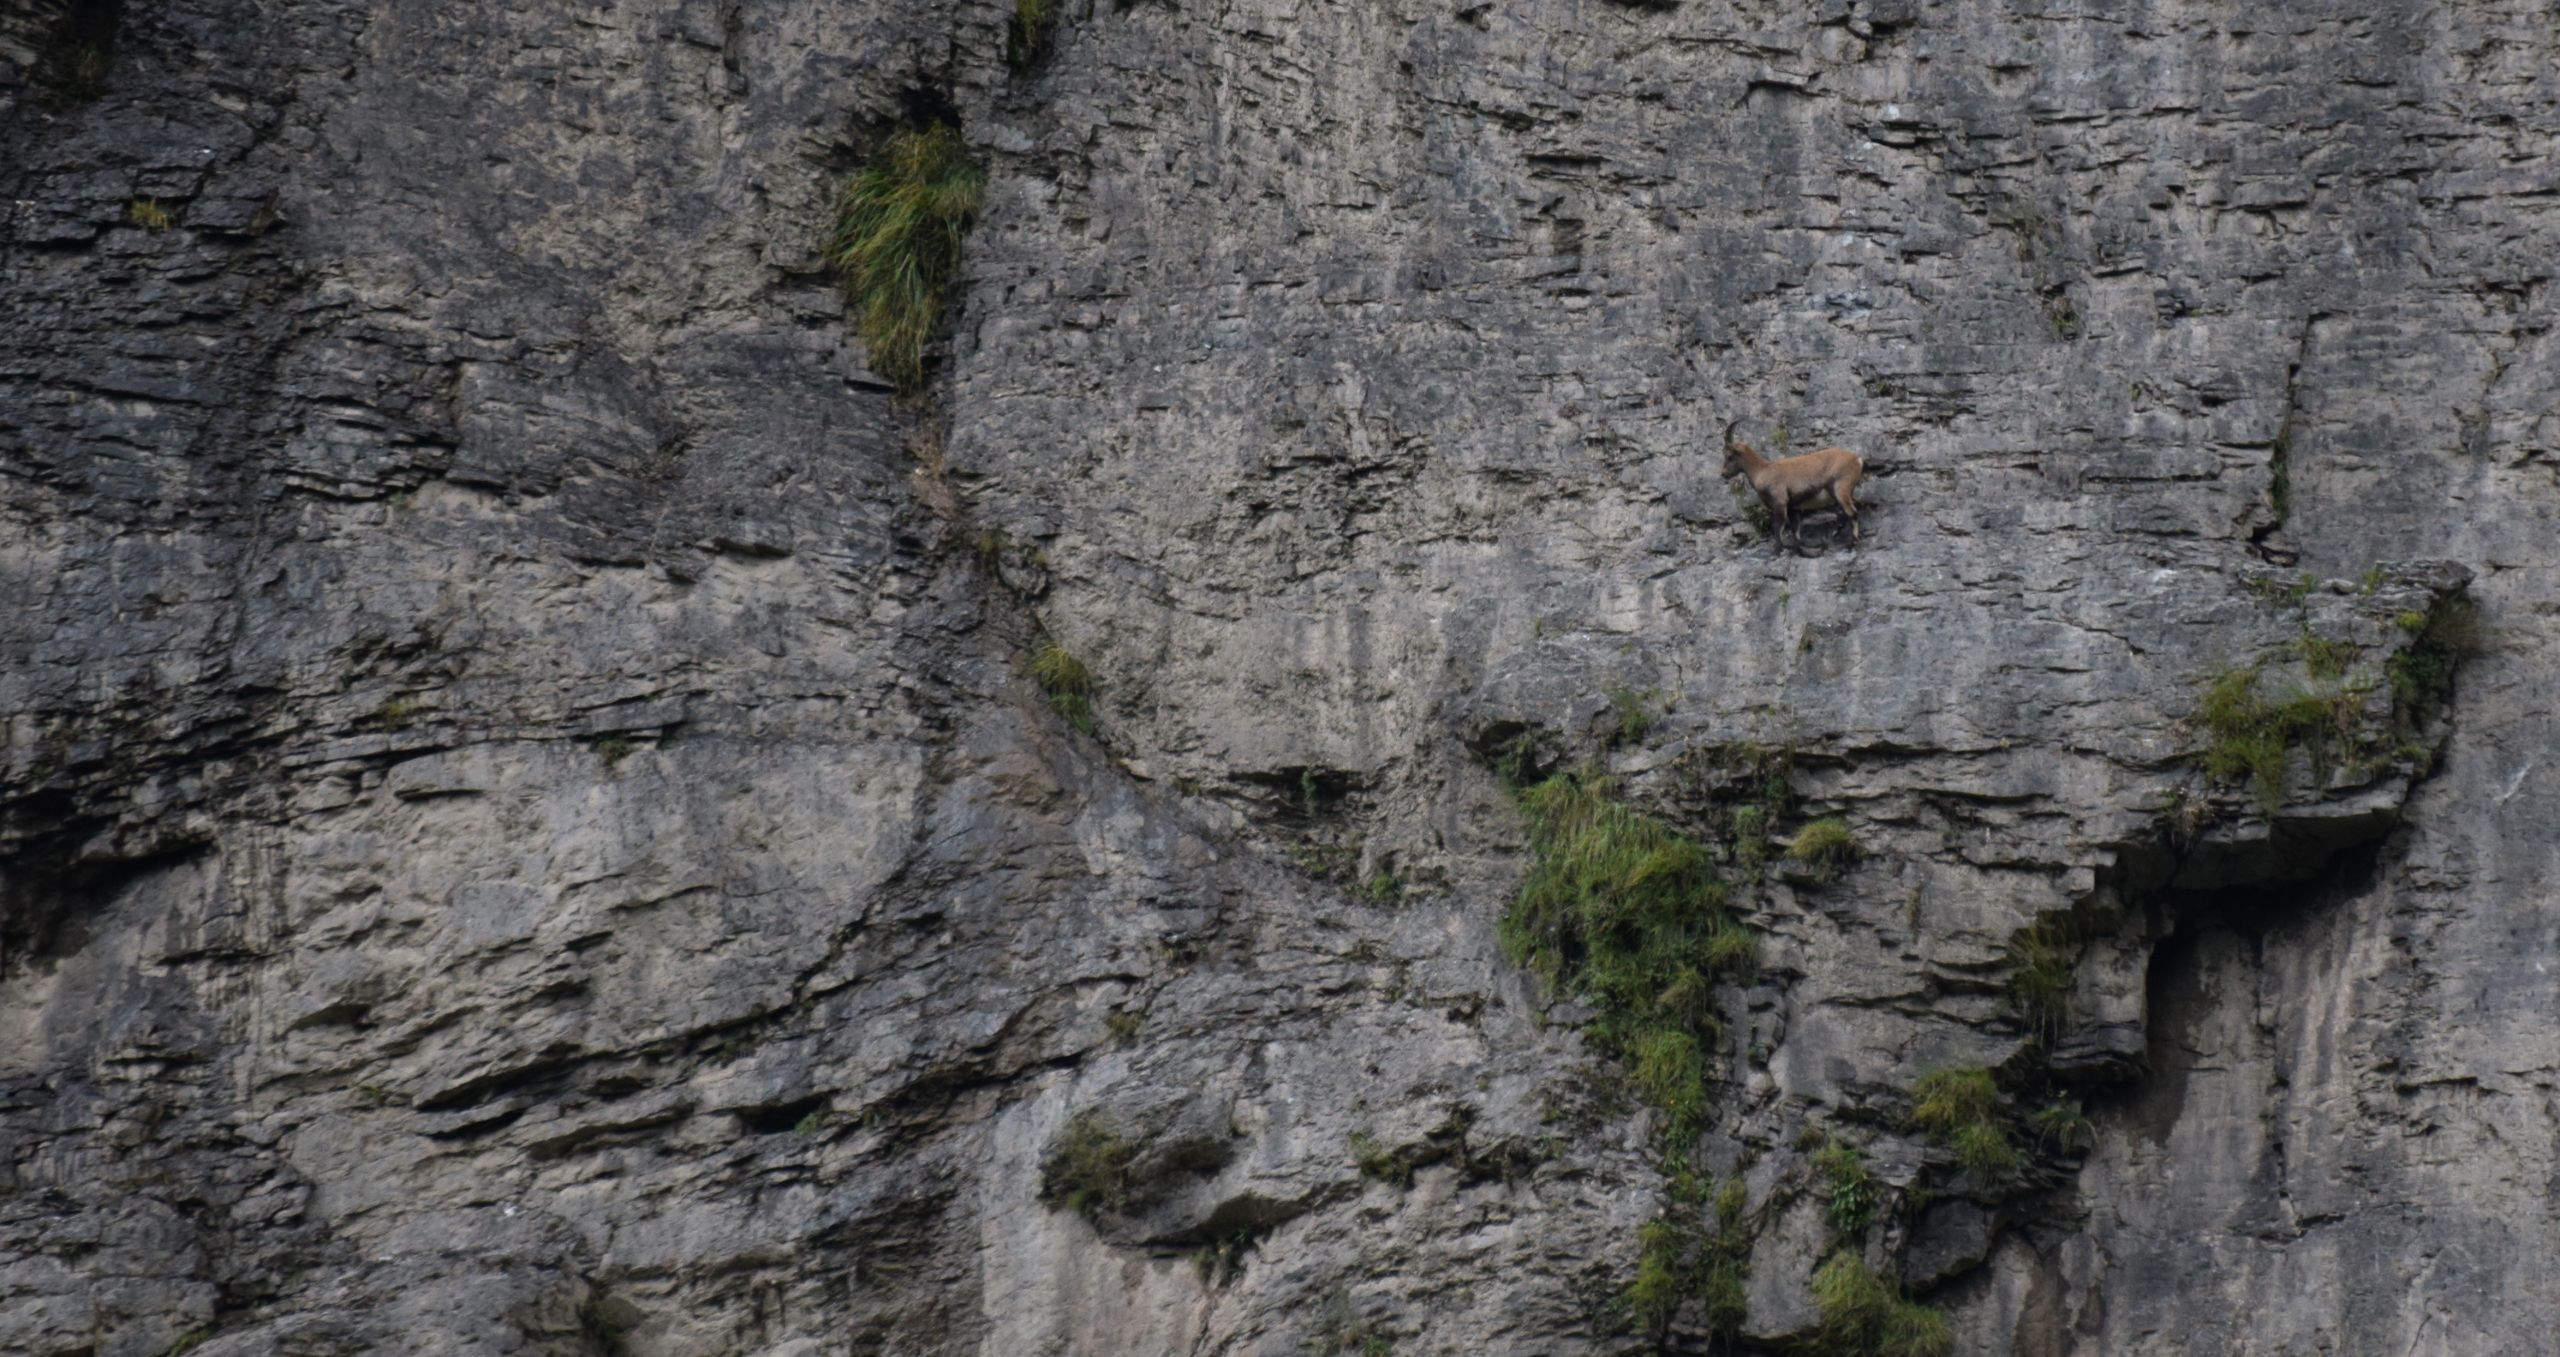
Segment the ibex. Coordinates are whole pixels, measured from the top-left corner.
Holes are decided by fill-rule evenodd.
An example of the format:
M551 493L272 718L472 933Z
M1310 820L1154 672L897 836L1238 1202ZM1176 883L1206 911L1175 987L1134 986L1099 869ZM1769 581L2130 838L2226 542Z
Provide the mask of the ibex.
M1742 473L1769 513L1779 550L1790 550L1790 527L1797 504L1817 505L1826 495L1848 517L1853 545L1862 539L1853 493L1866 472L1862 458L1843 448L1833 447L1775 460L1765 458L1732 435L1738 420L1726 427L1724 474ZM1793 549L1802 554L1800 524L1794 534Z

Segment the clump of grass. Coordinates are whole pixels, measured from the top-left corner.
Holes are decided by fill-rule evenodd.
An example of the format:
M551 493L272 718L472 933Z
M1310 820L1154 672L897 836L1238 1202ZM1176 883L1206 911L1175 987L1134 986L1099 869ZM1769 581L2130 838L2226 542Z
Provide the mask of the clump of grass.
M1985 1184L2004 1182L2024 1167L2025 1159L2002 1127L1985 1121L1960 1127L1946 1141L1962 1168Z
M963 240L981 204L985 177L955 128L939 124L892 135L872 164L853 175L839 195L835 227L825 247L825 258L859 311L858 324L873 369L905 391L921 387L924 377L923 348L944 311L948 290L959 269Z
M1611 714L1614 721L1613 743L1630 744L1639 742L1652 730L1653 718L1647 707L1645 694L1624 686L1611 688L1608 694Z
M1729 1337L1739 1332L1747 1313L1747 1283L1752 1237L1743 1220L1747 1194L1739 1178L1728 1181L1716 1198L1717 1229L1704 1246L1703 1275L1700 1286L1706 1328L1711 1334Z
M1009 543L1007 536L1001 528L982 528L976 535L972 544L975 558L982 571L990 575L997 574L1002 564L1004 555Z
M1080 730L1090 734L1096 729L1091 701L1093 687L1090 672L1082 661L1053 640L1047 640L1035 651L1030 662L1031 676L1046 695L1052 708Z
M1382 1325L1360 1314L1344 1288L1337 1288L1328 1295L1309 1341L1308 1357L1392 1357L1393 1341Z
M1836 1142L1826 1145L1814 1155L1813 1164L1822 1181L1826 1199L1826 1215L1838 1240L1851 1244L1863 1237L1872 1223L1879 1193L1861 1152L1854 1146Z
M1710 970L1716 973L1748 977L1757 970L1758 936L1728 916L1720 920L1706 939L1706 955Z
M1144 1012L1132 1009L1113 1009L1107 1012L1105 1019L1107 1031L1114 1040L1125 1041L1133 1039L1144 1026Z
M1366 1132L1356 1131L1348 1137L1354 1163L1364 1177L1404 1187L1410 1186L1414 1165L1406 1156Z
M1875 1275L1856 1252L1843 1250L1817 1270L1811 1285L1819 1319L1813 1349L1826 1357L1946 1357L1953 1349L1952 1335L1942 1311L1909 1300L1898 1286Z
M2263 601L2277 606L2300 607L2318 587L2318 579L2307 570L2291 581L2270 575L2251 578L2243 586Z
M1767 859L1769 847L1768 840L1769 812L1758 804L1745 804L1734 808L1731 814L1732 841L1731 846L1735 861L1745 868L1756 869Z
M1099 1108L1088 1108L1071 1118L1043 1162L1040 1200L1054 1209L1069 1210L1093 1220L1106 1213L1123 1211L1136 1200L1129 1169L1138 1147L1121 1135Z
M91 102L105 92L111 54L107 42L73 40L58 43L45 52L29 73L28 84L38 93L41 104L50 111L65 112Z
M2058 1099L2032 1113L2028 1120L2040 1148L2071 1154L2087 1147L2094 1136L2094 1127L2077 1101Z
M2352 643L2324 638L2305 629L2299 640L2298 649L2307 671L2313 678L2331 680L2341 679L2359 651Z
M1592 1028L1598 1044L1631 1063L1633 1084L1669 1114L1675 1137L1701 1128L1706 1105L1705 1059L1715 1033L1713 978L1748 962L1750 937L1725 911L1726 890L1701 844L1619 802L1607 777L1591 772L1554 776L1519 793L1528 826L1532 864L1518 896L1500 923L1500 939L1512 959L1541 973L1552 986L1581 994L1599 1011Z
M2283 802L2288 751L2299 744L2309 746L2316 770L2326 770L2332 743L2354 743L2364 696L2350 689L2328 694L2298 692L2277 702L2260 695L2260 671L2253 665L2226 670L2209 685L2200 711L2210 737L2204 759L2209 776L2229 782L2247 778L2262 809L2271 814Z
M1404 894L1405 886L1401 878L1391 871L1381 871L1374 874L1363 884L1362 893L1371 903L1383 906L1390 906L1400 902Z
M628 735L620 732L614 732L593 737L587 742L589 748L597 754L609 771L615 769L635 751L636 745Z
M1639 1256L1635 1278L1625 1293L1625 1301L1641 1328L1657 1339L1668 1332L1689 1292L1688 1235L1667 1217L1657 1217L1638 1227Z
M131 224L156 232L169 230L174 222L174 217L167 208L155 199L145 198L135 198L127 204L126 218Z
M2395 713L2404 728L2415 728L2425 711L2450 698L2454 673L2462 660L2479 652L2482 643L2476 610L2468 600L2457 597L2442 600L2424 613L2402 613L2396 622L2415 639L2388 663L2387 671L2395 702Z
M1669 1335L1683 1308L1694 1297L1700 1304L1709 1333L1728 1336L1738 1331L1747 1309L1746 1288L1752 1239L1744 1220L1746 1194L1740 1179L1729 1180L1714 1196L1709 1222L1708 1179L1685 1168L1674 1172L1665 1211L1639 1228L1637 1273L1622 1298L1632 1318L1659 1347Z
M2003 1127L2004 1100L1990 1071L1978 1068L1939 1069L1923 1076L1914 1087L1915 1104L1910 1119L1912 1126L1927 1132L1954 1153L1961 1167L1987 1183L2002 1180L2015 1173L2025 1162Z
M2058 1039L2068 1019L2074 976L2084 942L2079 930L2065 917L2052 917L2040 920L2012 936L2005 952L2010 971L2006 989L2011 1008L2048 1047Z
M1834 879L1860 856L1860 849L1846 822L1837 817L1823 817L1807 824L1798 831L1787 851L1788 858L1809 868L1823 881Z
M1007 62L1017 72L1025 71L1047 54L1055 35L1056 28L1063 14L1064 0L1015 0L1014 13L1008 29Z
M1704 1125L1709 1099L1705 1081L1706 1058L1703 1046L1694 1032L1671 1026L1649 1027L1632 1041L1632 1082L1642 1095L1669 1114L1673 1126L1692 1127Z

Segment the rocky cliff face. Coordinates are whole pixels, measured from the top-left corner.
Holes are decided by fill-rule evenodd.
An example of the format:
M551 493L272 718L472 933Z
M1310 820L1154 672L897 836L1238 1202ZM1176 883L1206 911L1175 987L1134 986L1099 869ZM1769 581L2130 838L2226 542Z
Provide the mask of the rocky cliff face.
M2560 1319L2555 769L2560 428L2551 324L2560 39L2528 4L2271 16L2252 8L1250 1L1073 7L1044 60L1007 65L1009 6L642 0L580 7L56 0L0 18L0 938L0 1350L31 1353L1026 1354L1880 1350L1814 1301L1816 1267L1844 1256L1944 1313L1957 1352L2466 1354L2537 1351ZM1532 857L1516 785L1575 769L1706 853L1757 943L1713 992L1704 1130L1679 1137L1582 990L1523 970L1496 935ZM872 373L819 256L836 183L901 122L956 119L990 177L931 389L903 399ZM1866 545L1777 555L1715 470L1729 420L1757 440L1866 453ZM2005 1168L1914 1122L1914 1089L1946 1070L1989 1071ZM1092 732L1053 711L1025 663L1056 644L1094 675ZM1817 817L1843 822L1856 851L1834 869L1780 856ZM1843 1220L1838 1146L1863 1156L1871 1220ZM2272 740L2275 776L2234 775L2248 739Z

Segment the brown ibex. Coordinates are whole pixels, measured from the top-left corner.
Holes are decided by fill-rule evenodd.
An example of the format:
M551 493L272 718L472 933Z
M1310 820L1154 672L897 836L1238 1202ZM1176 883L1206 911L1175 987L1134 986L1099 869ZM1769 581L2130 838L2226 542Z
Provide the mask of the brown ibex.
M1741 473L1769 513L1779 550L1789 550L1790 527L1798 503L1816 506L1827 496L1848 518L1853 546L1862 538L1853 492L1866 472L1862 458L1844 448L1832 447L1779 459L1767 459L1733 436L1738 420L1726 427L1724 474ZM1802 554L1800 524L1793 533L1793 549Z

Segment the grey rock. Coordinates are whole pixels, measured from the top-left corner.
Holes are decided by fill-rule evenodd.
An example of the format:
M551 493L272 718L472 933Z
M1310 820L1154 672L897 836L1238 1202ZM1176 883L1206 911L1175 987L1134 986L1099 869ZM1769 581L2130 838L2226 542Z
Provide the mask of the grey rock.
M1526 864L1496 756L1605 768L1642 809L1707 835L1757 750L1786 749L1794 817L1843 816L1864 852L1836 881L1793 872L1733 901L1762 937L1757 979L1725 991L1705 1168L1750 1189L1752 1340L1802 1334L1829 1233L1806 1163L1809 1128L1866 1142L1892 1211L1863 1249L1954 1317L1960 1352L2464 1354L2536 1350L2554 1328L2553 876L2554 444L2552 29L2531 6L2282 14L2223 4L2123 16L1892 4L1091 6L1029 72L1004 65L1008 5L674 3L618 9L168 0L123 5L101 87L67 99L38 70L79 5L29 3L0 18L0 1348L35 1353L1296 1354L1343 1312L1408 1354L1626 1352L1638 1230L1668 1205L1654 1116L1493 932ZM956 114L991 174L930 398L903 402L875 375L817 258L837 178L920 99ZM2200 773L2202 693L2230 665L2298 677L2305 635L2348 648L2346 723L2392 735L2352 760L2299 751L2272 806ZM1765 445L1848 444L1870 460L1865 545L1778 555L1714 471L1731 420ZM1906 1127L1912 1083L1949 1065L1999 1069L2018 1114L2079 1100L2093 1133L1995 1194ZM1144 1203L1091 1221L1040 1202L1042 1159L1087 1107L1142 1130ZM2403 623L2464 596L2487 634L2442 707L2393 705ZM2056 918L2087 933L2062 1029L2041 1043L2004 995L2014 936ZM1051 637L1093 669L1099 733L1073 731L1022 669ZM1638 696L1650 728L1623 739L1612 692ZM1354 1135L1403 1168L1364 1175Z

